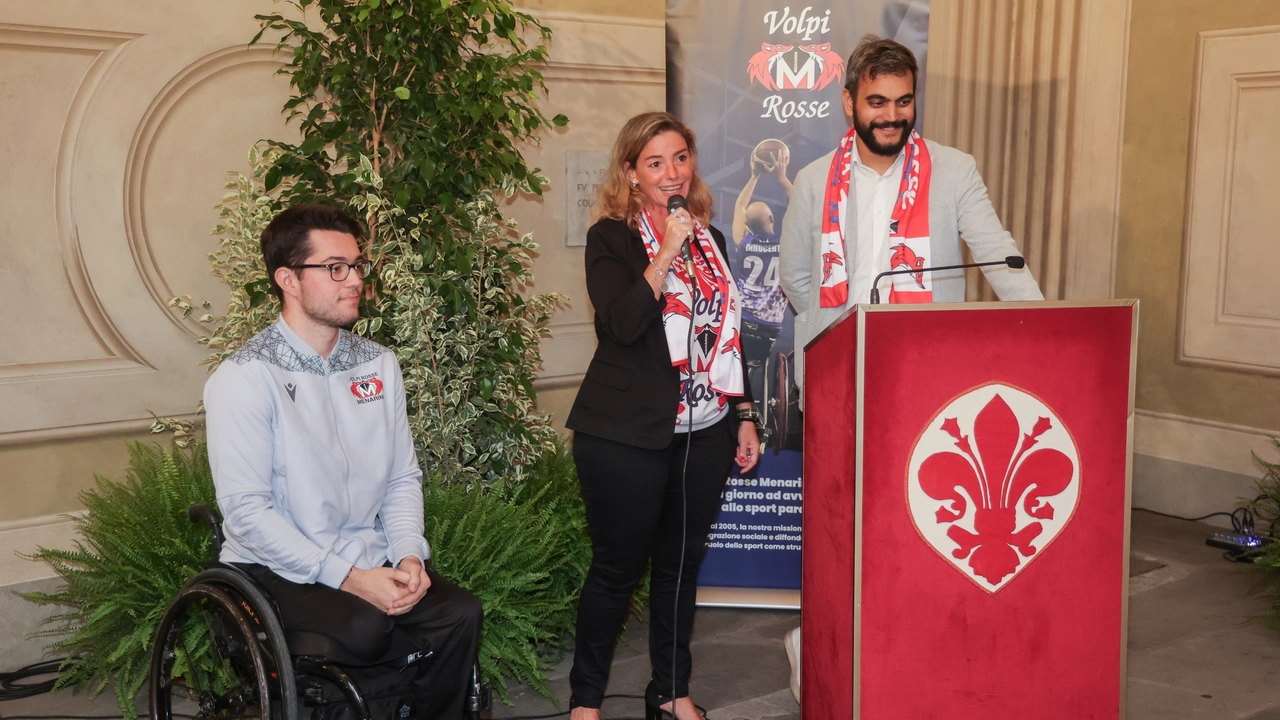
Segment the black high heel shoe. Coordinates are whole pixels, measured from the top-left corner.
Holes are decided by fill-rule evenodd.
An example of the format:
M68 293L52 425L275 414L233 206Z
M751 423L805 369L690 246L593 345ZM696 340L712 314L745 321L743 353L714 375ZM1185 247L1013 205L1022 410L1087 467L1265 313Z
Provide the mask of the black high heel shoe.
M662 709L660 704L654 704L646 698L645 705L645 720L674 720L674 714ZM701 718L707 718L706 709L695 704L695 708Z

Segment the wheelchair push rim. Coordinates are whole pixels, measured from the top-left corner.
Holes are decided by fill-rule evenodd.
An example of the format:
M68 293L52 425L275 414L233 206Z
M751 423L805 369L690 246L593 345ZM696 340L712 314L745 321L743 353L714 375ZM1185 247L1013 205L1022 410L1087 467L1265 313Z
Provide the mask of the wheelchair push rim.
M284 637L269 600L233 569L214 567L198 574L180 591L159 625L154 643L150 671L149 703L151 720L170 720L173 716L173 692L186 689L170 677L184 626L191 611L201 604L230 632L239 636L239 646L223 648L224 640L216 636L210 637L220 658L232 661L242 679L241 683L221 694L206 690L198 695L200 718L249 718L297 720L295 682Z

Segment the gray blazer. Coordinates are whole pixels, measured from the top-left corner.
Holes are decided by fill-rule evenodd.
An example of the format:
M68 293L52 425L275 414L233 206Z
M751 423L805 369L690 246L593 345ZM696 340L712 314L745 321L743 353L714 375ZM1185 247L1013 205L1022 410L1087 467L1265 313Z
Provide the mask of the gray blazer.
M928 263L937 266L963 263L961 236L976 262L996 261L1021 252L996 215L973 157L961 151L926 140L932 163L929 210L931 256ZM780 283L796 313L797 384L803 387L803 347L852 306L868 299L851 297L844 307L820 308L818 287L822 269L820 237L824 189L835 150L804 167L797 175L784 219L780 243ZM1001 300L1043 300L1043 295L1029 271L996 266L981 269ZM933 295L935 302L963 302L965 298L965 277L963 271L933 273ZM851 183L845 227L857 228L855 186ZM853 248L847 245L845 257L854 258Z

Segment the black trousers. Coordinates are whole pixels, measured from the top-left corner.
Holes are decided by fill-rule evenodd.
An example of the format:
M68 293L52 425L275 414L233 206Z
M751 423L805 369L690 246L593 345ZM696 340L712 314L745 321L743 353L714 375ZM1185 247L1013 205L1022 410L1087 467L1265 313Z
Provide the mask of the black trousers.
M371 665L392 661L420 648L435 651L420 679L416 683L416 699L419 718L461 718L472 666L475 661L484 614L478 597L443 578L433 568L426 568L432 584L424 597L407 614L390 616L356 595L320 584L299 584L288 581L262 565L239 565L269 592L278 605L292 654L321 654L343 665Z
M653 703L666 702L674 696L687 696L691 664L689 645L695 606L697 574L705 552L710 527L716 517L735 451L737 424L731 415L714 426L689 434L677 433L670 447L662 450L643 449L576 432L572 449L583 492L594 555L583 587L578 612L574 663L570 675L572 707L600 708L604 697L617 635L632 593L644 573L647 562L652 560L649 643L652 674L645 696ZM689 447L687 475L682 489L686 443ZM684 547L684 565L680 566L680 548ZM681 579L677 611L677 577Z

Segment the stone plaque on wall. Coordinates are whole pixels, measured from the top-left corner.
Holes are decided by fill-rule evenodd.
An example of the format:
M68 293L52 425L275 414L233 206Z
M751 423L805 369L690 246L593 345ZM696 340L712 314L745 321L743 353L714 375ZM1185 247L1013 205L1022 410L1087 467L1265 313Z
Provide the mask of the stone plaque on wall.
M592 207L600 185L604 183L610 157L609 152L583 151L566 151L566 227L565 245L569 247L585 246Z

